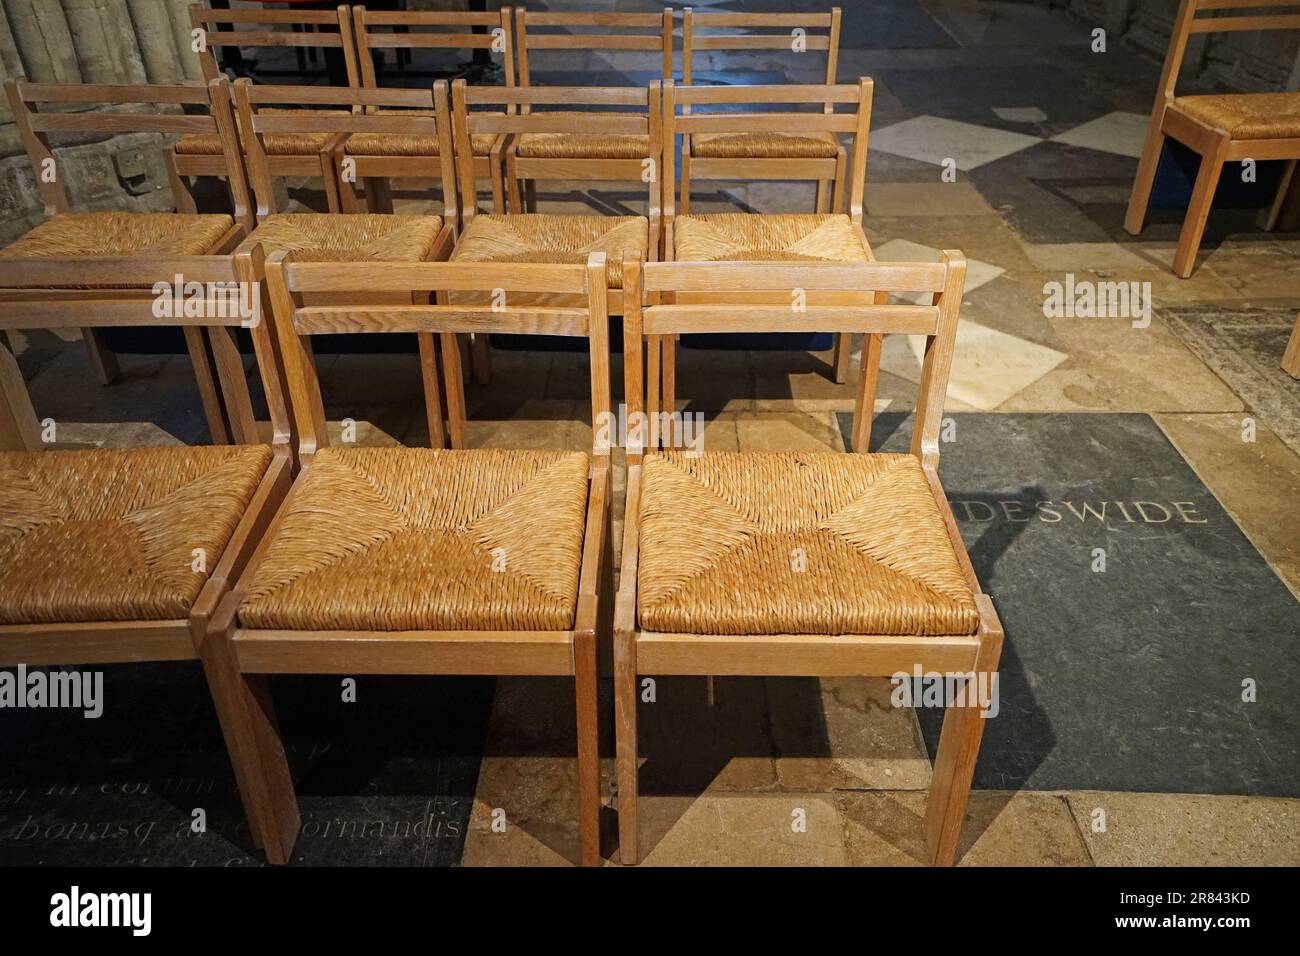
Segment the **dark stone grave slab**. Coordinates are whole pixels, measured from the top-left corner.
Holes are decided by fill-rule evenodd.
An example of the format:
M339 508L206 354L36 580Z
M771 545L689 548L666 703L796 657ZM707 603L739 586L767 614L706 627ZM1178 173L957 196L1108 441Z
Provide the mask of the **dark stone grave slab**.
M955 441L941 445L941 477L983 589L992 596L1007 634L1001 664L1000 713L986 726L974 785L994 789L1065 789L1300 796L1300 658L1300 605L1149 416L1144 414L1044 414L954 414ZM906 451L912 418L886 412L875 418L872 449ZM923 708L918 713L930 750L935 749L943 711ZM1257 701L1243 702L1243 680L1255 682ZM1095 549L1105 549L1106 571L1094 571ZM847 437L850 417L839 417Z

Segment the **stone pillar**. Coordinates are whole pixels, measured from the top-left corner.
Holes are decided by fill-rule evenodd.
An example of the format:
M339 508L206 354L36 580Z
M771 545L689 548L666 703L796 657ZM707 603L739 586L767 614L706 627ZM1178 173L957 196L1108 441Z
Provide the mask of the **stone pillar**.
M68 26L76 56L81 68L82 81L92 83L142 83L146 81L145 71L135 39L125 0L62 0Z

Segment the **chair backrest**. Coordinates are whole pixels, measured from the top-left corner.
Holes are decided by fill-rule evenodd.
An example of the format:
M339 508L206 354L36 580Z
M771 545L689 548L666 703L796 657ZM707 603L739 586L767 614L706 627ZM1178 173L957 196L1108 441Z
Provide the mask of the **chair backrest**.
M353 19L362 85L369 87L378 86L372 51L391 49L460 49L485 50L502 55L505 86L515 85L515 71L511 16L512 8L504 5L498 12L428 11L372 11L358 5L353 8Z
M273 182L265 140L267 134L332 134L340 139L351 133L391 134L439 138L439 156L428 158L431 173L436 162L444 196L444 219L454 224L458 222L451 119L445 79L436 81L428 88L378 88L256 85L242 78L233 85L236 105L259 221L275 211ZM309 107L307 112L293 112L294 107Z
M647 155L641 158L601 160L611 179L643 180L647 187L648 216L656 220L660 212L660 175L664 165L660 81L653 81L644 87L517 87L471 86L459 78L452 83L452 109L456 152L464 218L467 222L476 212L472 163L471 136L482 133L565 133L581 135L648 135ZM536 112L530 110L535 106L547 107Z
M210 81L222 73L215 51L224 46L262 48L286 47L341 50L349 86L360 84L349 6L341 5L334 10L268 9L212 9L201 4L191 4L190 11L192 42L196 47L204 79ZM235 28L222 30L222 26Z
M673 16L672 8L664 8L662 14L644 13L596 13L533 11L518 7L515 11L515 29L514 38L519 64L519 81L521 85L531 85L529 53L544 50L659 51L661 59L662 80L672 78Z
M315 451L328 444L320 385L304 337L325 333L379 332L440 333L445 349L456 349L456 332L558 335L589 338L593 424L609 420L610 386L606 260L604 252L593 252L585 264L512 263L497 269L480 263L433 262L403 263L394 262L332 263L295 262L292 254L277 252L267 260L267 276L292 407L298 417L301 459L306 465ZM511 304L512 296L522 293L551 293L586 297L583 306L562 308ZM434 294L472 293L473 304L428 304L426 300ZM411 305L379 304L376 296L411 295ZM603 442L592 449L597 454L609 453ZM446 386L449 390L459 386L449 375Z
M858 222L862 219L873 82L870 78L860 78L855 84L828 85L677 86L670 80L663 87L665 216L671 218L673 214L673 192L671 185L675 180L675 137L700 133L786 133L792 130L792 117L798 115L794 127L801 133L849 134L851 138L851 159L849 173L849 207L851 218ZM798 107L809 104L825 104L830 110L820 113L780 111L734 112L737 106ZM709 107L730 110L726 112L708 112ZM840 105L848 107L847 111L834 111ZM693 167L691 180L699 178Z
M754 262L641 262L635 258L625 259L623 277L625 391L630 426L644 416L644 375L641 349L633 346L645 336L674 336L680 333L752 332L849 332L924 335L926 340L911 449L926 465L938 466L940 428L967 264L960 251L943 251L940 262L794 263ZM676 293L738 294L751 292L784 293L782 304L674 304ZM931 293L932 305L876 303L873 292L894 294ZM861 292L862 304L812 305L813 293ZM641 435L638 443L629 438L628 455L636 454L649 436Z
M222 76L202 85L36 84L23 79L6 81L6 89L16 126L31 163L47 217L72 208L48 137L52 133L109 133L216 134L221 142L234 218L243 226L252 226L251 207L231 102L230 83ZM61 108L55 112L41 112L37 106L42 103ZM207 113L180 113L186 106L203 108ZM172 110L158 112L158 105Z
M683 9L682 46L682 85L693 85L693 54L698 51L726 50L765 51L784 51L800 54L816 51L826 52L825 83L833 86L836 82L841 20L840 7L832 7L828 13L747 13L743 12L697 13L689 7ZM750 32L741 33L729 32L736 28ZM700 31L729 31L724 33Z
M1157 101L1172 98L1185 55L1187 44L1192 36L1212 33L1300 29L1300 0L1181 0L1175 19L1157 93ZM1294 12L1286 13L1270 12L1270 8L1289 8Z

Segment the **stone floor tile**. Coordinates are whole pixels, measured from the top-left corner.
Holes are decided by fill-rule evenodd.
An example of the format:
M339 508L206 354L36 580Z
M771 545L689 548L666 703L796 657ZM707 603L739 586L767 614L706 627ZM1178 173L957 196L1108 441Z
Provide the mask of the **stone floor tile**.
M1081 791L1066 795L1095 864L1107 866L1300 866L1300 800L1262 797Z
M1060 795L1025 791L973 791L970 797L958 849L958 864L964 866L1088 866L1091 862L1069 807ZM836 792L835 797L843 820L851 866L926 865L928 861L924 833L924 818L927 792Z
M1052 141L1135 158L1140 158L1150 116L1145 114L1116 111L1104 115L1052 137Z
M940 166L948 159L954 160L956 170L968 171L1039 143L1040 138L929 115L923 115L871 132L871 150L896 154Z

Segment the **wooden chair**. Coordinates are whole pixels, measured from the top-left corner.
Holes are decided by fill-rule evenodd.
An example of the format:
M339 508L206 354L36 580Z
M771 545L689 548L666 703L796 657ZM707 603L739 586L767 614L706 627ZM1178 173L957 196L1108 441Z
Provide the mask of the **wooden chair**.
M945 252L939 263L657 263L625 265L624 362L629 425L626 512L614 630L618 815L622 863L638 862L637 702L641 675L890 676L900 672L971 674L991 688L1004 636L993 605L978 584L938 477L939 434L966 267L961 252ZM775 330L926 334L925 359L909 454L646 452L641 339L689 331ZM949 706L936 756L924 827L933 863L953 863L983 726L978 706ZM810 306L803 312L791 311L790 292L798 288L829 293L863 289L933 293L933 305ZM650 295L713 293L709 305L641 305ZM749 305L735 290L778 292L786 304ZM971 693L966 703L988 703Z
M873 85L869 78L850 85L796 85L732 87L676 87L671 81L664 87L664 208L665 260L698 261L723 260L865 262L874 258L863 229L863 201ZM848 213L791 214L676 214L671 185L675 180L674 140L680 134L684 140L701 135L762 136L790 128L793 116L808 135L848 134L852 158L848 184ZM880 359L880 336L868 336L863 343L854 431L855 446L868 435ZM701 112L701 107L726 109L737 104L785 107L826 103L848 107L850 112ZM675 340L662 341L662 407L674 411ZM851 336L841 333L836 339L832 371L835 382L847 382L851 351ZM871 292L831 294L827 300L856 302ZM657 408L657 382L651 379L651 408ZM757 292L748 297L754 301L770 300L771 296ZM703 178L698 164L693 179Z
M459 79L452 83L452 108L464 224L452 257L453 261L497 262L583 262L593 250L607 253L611 314L621 315L621 264L624 253L635 250L645 258L658 258L661 230L659 175L662 167L660 84L655 80L646 87L518 87L469 86ZM587 177L641 182L647 193L647 216L597 216L558 214L508 213L498 206L494 214L477 214L471 143L476 136L503 134L518 142L531 135L570 136L587 135L597 139L634 138L642 145L635 156L577 161L550 157L516 157L506 176L513 184L515 172L531 179L572 178L580 165ZM491 369L486 336L475 335L475 369L481 381L486 381ZM588 111L554 110L528 112L533 106L559 106L589 107Z
M1208 33L1287 29L1300 29L1300 13L1269 13L1264 7L1297 7L1297 0L1181 0L1178 10L1126 216L1125 229L1134 236L1142 231L1165 137L1179 141L1200 155L1201 161L1173 260L1173 272L1184 279L1191 275L1224 163L1238 163L1244 160L1289 160L1267 219L1268 230L1275 226L1300 159L1300 92L1253 93L1177 96L1175 88L1189 38Z
M815 212L832 211L842 210L846 154L834 132L792 132L788 130L685 136L681 159L681 213L689 212L690 180L693 173L707 179L746 180L812 180L817 183ZM840 8L834 7L827 13L695 13L689 6L683 10L683 86L692 86L695 51L784 51L800 55L814 51L826 51L825 85L836 84L841 18ZM735 28L760 32L736 33L697 33ZM825 103L824 112L833 113L833 104Z
M515 41L519 62L519 81L522 86L531 86L530 54L542 50L589 51L634 51L659 52L661 60L661 80L672 79L673 13L666 7L661 14L639 13L592 13L536 11L515 8ZM612 160L639 159L647 155L647 136L628 132L601 135L597 130L569 129L560 131L537 131L522 135L507 146L506 156L511 212L536 212L535 182L527 176L528 163L520 164L520 160L564 160L567 179L607 179L602 163Z
M299 261L328 261L340 263L415 262L447 257L459 220L446 80L421 89L387 88L289 87L252 84L244 78L236 82L234 93L246 139L246 151L259 223L237 251L264 296L264 308L270 308L265 277L265 258L279 251L294 252ZM438 172L444 199L444 215L278 213L265 143L271 137L293 133L308 127L339 137L358 137L371 140L383 137L438 141L441 154L418 160L422 175ZM447 442L448 428L439 394L436 350L433 335L418 336L430 443L439 448ZM457 446L463 445L463 410L459 388L447 399ZM325 108L293 114L275 107L293 103L308 103ZM398 296L394 304L410 303L410 296Z
M382 50L445 49L486 50L502 54L505 86L514 87L514 61L510 7L503 7L497 12L372 12L361 6L352 8L362 82L367 88L378 88L373 52ZM385 133L368 136L352 136L343 146L342 157L353 159L356 169L374 171L374 177L364 177L367 197L372 212L392 212L387 185L388 176L418 177L439 154L441 142L435 137L403 137ZM495 207L504 206L503 160L505 137L500 135L477 136L472 144L474 181L489 179ZM352 195L346 185L341 187L345 209Z
M243 231L229 216L62 212L27 234L0 256L0 329L94 326L183 326L193 355L205 351L190 334L207 328L215 345L242 323L251 330L279 445L48 450L31 434L15 449L11 433L0 456L0 665L88 665L200 659L215 697L221 695L223 676L214 670L204 642L207 617L249 559L260 533L289 487L286 410L280 394L269 327L258 315L246 316L213 290L233 290L241 280L229 251ZM212 116L119 112L30 112L30 103L202 105L211 93L232 187L242 182L227 83L223 77L206 87L7 84L29 150L49 157L46 133L208 133L214 128ZM35 416L11 354L0 348L0 439L18 421ZM172 299L174 309L158 308L160 289L171 290L176 282L203 283L202 309ZM236 774L255 843L264 844L264 828L236 759ZM228 747L236 748L234 724L246 719L238 705L218 709ZM57 183L42 184L47 202L60 205ZM244 386L242 365L231 382Z
M206 82L222 75L215 50L223 46L341 50L348 86L360 86L349 8L344 4L333 10L272 10L256 9L216 10L194 3L190 8L191 26L200 49L197 55ZM265 144L273 176L320 177L327 181L326 198L330 212L341 211L338 189L332 188L335 181L333 150L339 139L308 127L299 132L274 136ZM183 135L166 155L168 168L180 211L196 212L192 178L223 175L219 146L210 135ZM334 27L338 32L317 32L317 27ZM219 31L221 25L235 25L236 31Z
M581 452L328 447L320 388L303 338L323 332L437 332L447 352L455 353L454 333L475 330L569 335L589 339L593 417L598 425L609 419L610 395L605 255L593 252L582 264L381 263L353 264L297 262L293 253L276 252L267 262L274 314L300 434L300 456L305 466L266 541L212 621L209 638L222 648L227 668L249 681L265 673L553 675L573 676L577 701L578 775L582 864L599 863L596 640L610 605L610 463L600 427L591 457ZM268 703L239 740L248 775L257 777L260 808L276 822L275 860L286 859L299 827L292 782ZM374 305L375 294L421 297L434 290L487 293L504 290L506 305ZM584 296L580 308L538 308L513 304L519 292ZM334 305L308 306L308 296L335 295Z
M230 254L253 222L230 102L229 84L222 77L205 86L50 85L11 80L6 83L8 99L44 203L45 221L0 251L7 281L0 284L0 300L9 310L29 309L35 327L52 314L77 314L61 302L100 303L110 313L119 313L119 321L105 323L87 311L83 332L93 362L117 364L103 343L102 325L135 324L120 319L120 315L134 315L139 300L154 301L149 284L122 276L155 275L154 263L176 260L202 273L231 270ZM73 212L61 173L62 168L50 142L50 134L160 133L216 137L235 214ZM242 443L256 440L248 430L252 415L241 361L231 329L183 328L213 443ZM4 447L34 449L40 446L34 418L23 414ZM102 261L134 263L120 274L90 265ZM0 362L9 367L9 377L18 375L6 348ZM185 106L208 110L204 115L178 113ZM24 392L20 375L13 382L16 392ZM158 104L173 112L145 112ZM114 107L114 112L90 111L89 107ZM50 113L39 110L42 102L56 109Z

